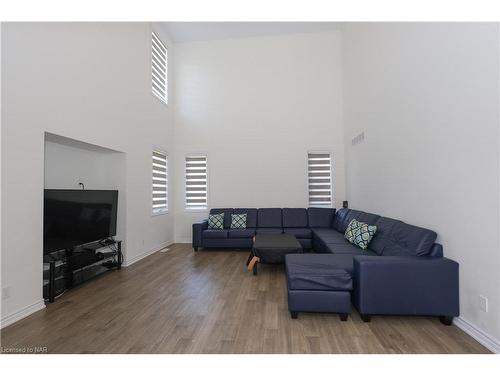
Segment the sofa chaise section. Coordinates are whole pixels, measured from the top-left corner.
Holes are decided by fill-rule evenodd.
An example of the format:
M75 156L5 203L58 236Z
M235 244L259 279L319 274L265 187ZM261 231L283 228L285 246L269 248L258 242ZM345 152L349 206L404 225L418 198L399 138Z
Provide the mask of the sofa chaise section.
M288 289L294 293L294 301L289 307L290 312L296 314L298 306L304 307L304 303L297 302L297 283L291 283L295 273L300 273L302 278L316 278L314 274L328 268L341 268L351 275L353 284L351 300L364 321L369 321L371 315L420 315L439 316L443 324L451 324L452 318L459 315L458 263L443 257L442 245L435 243L437 235L434 231L405 223L401 221L355 210L341 209L336 212L331 228L313 228L313 247L318 254L305 254L298 258L292 258L295 266L287 268ZM377 226L377 232L365 251L344 240L344 232L352 218ZM307 289L304 285L302 295L307 294ZM331 312L337 312L334 308Z

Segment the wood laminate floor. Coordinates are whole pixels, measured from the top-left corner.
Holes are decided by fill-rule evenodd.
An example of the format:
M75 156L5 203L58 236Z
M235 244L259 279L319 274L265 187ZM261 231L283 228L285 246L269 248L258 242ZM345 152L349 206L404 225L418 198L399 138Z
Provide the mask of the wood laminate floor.
M286 283L283 266L262 265L256 277L245 270L248 251L220 250L201 250L196 253L186 244L171 245L169 252L154 254L127 268L104 275L76 289L67 292L46 308L0 331L2 348L46 347L49 353L488 353L487 349L456 327L442 325L437 318L415 317L373 317L370 323L363 323L355 310L346 322L341 322L337 314L299 314L298 320L292 320L287 309Z

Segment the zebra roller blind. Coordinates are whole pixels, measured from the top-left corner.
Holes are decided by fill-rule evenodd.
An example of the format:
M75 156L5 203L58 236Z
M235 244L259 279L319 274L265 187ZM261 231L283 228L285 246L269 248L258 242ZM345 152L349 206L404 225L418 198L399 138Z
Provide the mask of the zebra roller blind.
M308 180L309 202L309 207L332 207L333 195L332 187L331 158L331 154L327 152L308 152Z
M152 54L151 58L152 68L152 93L162 101L166 104L168 104L168 83L167 74L168 54L167 49L155 32L152 32Z
M167 154L163 152L154 150L152 153L152 212L155 214L169 211L168 210L168 175Z
M185 205L186 209L207 209L207 157L204 155L194 155L192 156L187 156L185 160Z

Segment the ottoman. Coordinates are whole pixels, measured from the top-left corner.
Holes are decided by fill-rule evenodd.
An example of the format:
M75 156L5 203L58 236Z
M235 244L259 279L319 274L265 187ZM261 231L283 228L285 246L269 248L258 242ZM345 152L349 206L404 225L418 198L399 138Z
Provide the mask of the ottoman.
M342 321L346 321L351 310L351 300L352 280L351 275L346 269L341 266L336 264L334 254L287 254L285 260L288 295L288 307L293 319L297 318L299 312L309 312L338 313Z
M253 269L253 274L257 276L257 262L272 264L280 264L284 263L285 255L292 253L302 253L303 251L302 245L300 244L294 235L283 233L281 234L257 234L254 238L254 242L251 253L247 262L248 269Z

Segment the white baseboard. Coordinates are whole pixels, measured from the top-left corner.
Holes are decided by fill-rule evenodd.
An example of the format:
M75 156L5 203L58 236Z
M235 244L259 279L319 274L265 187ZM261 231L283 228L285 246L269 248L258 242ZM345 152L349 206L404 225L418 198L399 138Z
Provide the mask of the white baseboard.
M191 238L187 238L187 237L185 238L177 238L175 239L175 243L181 243L185 244L186 243L190 243L192 242Z
M43 300L41 300L25 307L21 309L2 318L0 322L0 329L4 328L30 315L40 310L45 308L45 304Z
M168 241L164 243L154 247L151 249L133 257L134 258L126 259L122 265L123 267L127 267L139 261L156 252L166 247L170 246L175 242L171 241Z
M455 325L466 333L484 346L491 351L496 354L500 353L500 342L492 337L461 317L456 317L453 321Z

